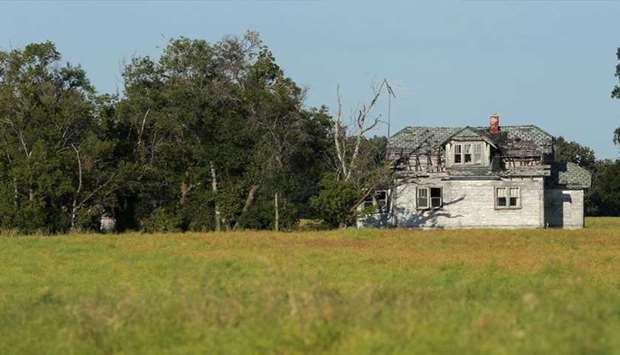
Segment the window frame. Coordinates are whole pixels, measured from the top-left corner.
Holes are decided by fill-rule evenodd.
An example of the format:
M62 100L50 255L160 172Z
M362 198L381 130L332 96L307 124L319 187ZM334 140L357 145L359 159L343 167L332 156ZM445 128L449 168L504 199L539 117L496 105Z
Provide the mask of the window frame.
M461 143L454 143L454 164L459 164L459 165L463 164L463 157L462 150L463 148ZM458 157L458 162L457 160Z
M440 187L430 187L429 190L429 194L430 208L433 209L437 209L442 208L443 204L443 189ZM433 190L439 190L439 196L433 196ZM435 206L433 201L435 200L438 198L439 202L437 206Z
M389 212L389 195L388 190L376 190L373 195L373 198L378 208L377 210L381 213L384 213ZM383 195L383 197L382 198L379 196Z
M372 195L366 198L362 201L362 209L366 210L364 209L370 208L374 206L374 200L372 197Z
M482 143L477 143L472 145L473 150L472 148L473 163L476 164L482 164L482 147L483 147Z
M453 164L458 165L482 165L483 145L484 142L480 141L471 141L467 142L453 142ZM469 161L465 161L468 157Z
M463 164L468 165L473 164L473 160L472 149L473 144L471 143L464 143L463 146Z
M432 210L441 209L443 206L443 188L435 186L425 186L421 187L416 187L416 209L421 210ZM420 202L421 198L420 195L420 191L425 191L425 197L423 197L426 201L426 205L421 205ZM432 189L439 189L439 196L432 197ZM433 199L438 199L439 201L438 207L433 205Z
M373 207L377 208L375 213L385 213L389 212L390 202L390 195L388 190L377 190L367 196L362 202L362 209L365 209ZM383 197L381 198L381 194Z
M521 190L519 186L495 186L494 189L494 203L495 209L500 210L513 210L522 208L522 197ZM505 204L503 205L499 203L500 195L500 190L504 190L505 192L504 196L505 200ZM512 191L517 190L517 196L515 197L512 196ZM513 206L511 202L513 198L516 198L516 202Z

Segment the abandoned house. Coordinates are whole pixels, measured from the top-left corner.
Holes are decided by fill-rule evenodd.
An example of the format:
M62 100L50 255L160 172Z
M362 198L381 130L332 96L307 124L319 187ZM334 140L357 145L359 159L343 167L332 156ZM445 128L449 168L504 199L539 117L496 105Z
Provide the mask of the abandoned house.
M575 164L554 161L554 138L539 127L531 125L517 126L500 126L498 114L493 114L488 127L407 127L390 137L387 151L388 160L392 162L393 174L390 185L377 189L358 208L373 211L362 215L357 221L358 227L481 228L543 228L548 227L581 228L584 224L584 190L590 187L591 177L589 172Z

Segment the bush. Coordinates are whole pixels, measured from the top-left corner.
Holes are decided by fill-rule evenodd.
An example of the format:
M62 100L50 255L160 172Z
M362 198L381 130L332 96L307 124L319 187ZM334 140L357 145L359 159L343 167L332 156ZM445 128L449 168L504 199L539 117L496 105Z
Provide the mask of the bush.
M361 196L361 192L350 182L339 181L335 174L330 173L323 176L320 183L320 190L319 195L311 198L310 203L311 206L319 217L332 227L336 227L340 226L354 224L357 213L354 208Z
M142 226L143 230L150 233L157 232L173 232L181 230L181 218L174 213L164 208L156 208L152 213L147 220L143 221Z

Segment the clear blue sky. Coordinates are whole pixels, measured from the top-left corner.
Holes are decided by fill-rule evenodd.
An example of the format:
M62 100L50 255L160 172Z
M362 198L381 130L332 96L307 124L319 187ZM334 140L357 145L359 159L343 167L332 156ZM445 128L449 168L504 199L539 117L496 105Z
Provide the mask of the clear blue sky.
M336 85L340 82L346 106L350 109L369 98L371 83L387 78L394 84L398 97L392 104L392 132L409 125L487 125L489 113L499 112L502 124L536 124L555 135L562 135L594 148L599 158L614 158L620 155L612 143L612 130L620 125L620 100L609 99L614 80L615 53L620 44L620 1L532 0L495 1L340 1L330 0L302 1L229 1L149 2L145 1L55 2L50 1L0 2L0 49L17 48L34 41L53 40L68 61L82 64L100 92L122 91L121 70L123 62L136 55L157 55L168 38L181 36L215 41L228 34L241 34L248 29L259 31L288 75L309 90L307 105L334 104ZM387 113L387 102L381 102L377 112Z

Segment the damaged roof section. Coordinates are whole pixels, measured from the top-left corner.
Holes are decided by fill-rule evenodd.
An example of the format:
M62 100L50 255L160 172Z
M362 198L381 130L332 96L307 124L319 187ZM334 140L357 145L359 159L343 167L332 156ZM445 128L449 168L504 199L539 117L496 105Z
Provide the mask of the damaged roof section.
M553 153L554 139L549 133L534 125L499 126L499 116L495 114L490 117L490 127L406 127L390 138L388 142L388 151L394 157L405 157L405 166L410 156L428 156L428 164L416 165L416 169L406 173L420 175L439 172L444 174L444 179L480 179L512 177L544 176L548 187L566 189L588 189L591 185L591 176L590 172L574 163L558 162L554 161ZM429 170L430 166L443 165L441 157L431 160L431 156L440 156L447 143L451 142L486 141L492 148L489 164L478 166L476 164L464 165L453 163L433 171Z
M467 139L474 139L478 137L498 147L507 155L520 155L529 153L548 154L552 153L553 137L539 127L532 125L524 125L520 126L502 126L500 132L496 134L490 134L487 127L406 127L388 139L388 149L392 150L425 153L439 148L452 138Z

